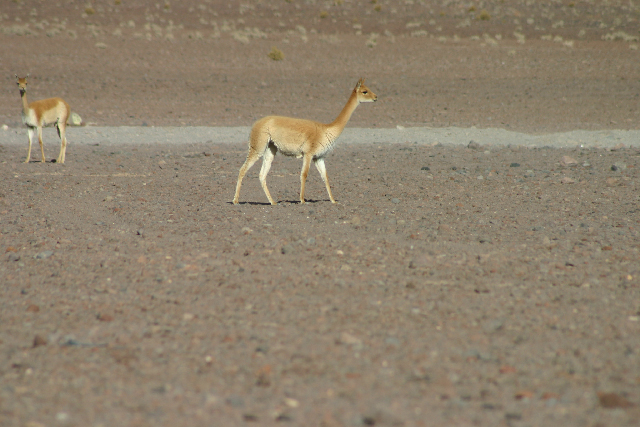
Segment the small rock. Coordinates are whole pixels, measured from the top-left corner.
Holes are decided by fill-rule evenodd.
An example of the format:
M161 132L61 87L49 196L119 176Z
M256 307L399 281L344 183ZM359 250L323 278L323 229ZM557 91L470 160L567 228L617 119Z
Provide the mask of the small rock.
M502 329L504 325L504 319L503 319L497 318L499 319L493 319L486 322L484 324L482 328L487 333L491 333L496 332Z
M143 236L144 236L144 229L140 229L136 231L136 235Z
M10 261L15 261L13 262L19 261L21 257L16 253L12 252L9 252L8 256L7 254L7 260Z
M420 168L422 169L420 170L426 171L430 171L430 167L426 166L424 166Z
M524 175L524 177L531 178L531 177L535 177L535 172L532 170L527 170Z
M114 320L114 317L108 314L98 314L97 318L99 321L106 322L110 322Z
M254 231L250 228L246 226L241 229L242 234L243 234L247 235L252 233Z
M9 129L8 125L4 124L2 126L2 130L7 131Z
M294 252L294 249L292 245L290 244L285 244L281 249L281 253L287 255L285 254L290 254Z
M624 408L629 407L634 405L624 397L616 393L610 392L611 393L599 392L597 393L600 405L605 408L609 409L620 408Z
M346 332L342 332L340 336L339 342L343 344L350 345L360 345L362 344L362 340Z
M568 177L564 177L559 181L563 184L572 184L576 181Z
M397 198L392 198L391 201L392 203L396 204L400 203L400 200Z
M510 167L520 167L520 164L516 162L514 162L510 164Z
M35 255L35 259L44 259L48 258L54 254L54 252L50 250L46 251L45 251L38 253L39 254Z
M467 148L475 150L479 150L482 148L481 145L476 142L472 140L471 140L468 145Z
M578 162L574 159L571 157L567 156L563 156L560 161L560 164L565 167L570 167L577 166L578 164Z
M36 347L43 346L48 344L48 341L43 337L39 335L36 335L34 338L33 345L34 349Z
M617 171L626 169L627 167L627 165L625 163L621 162L617 162L613 164L615 165L610 166L612 171Z
M35 313L40 311L40 307L34 304L30 304L27 308L26 311L28 312Z

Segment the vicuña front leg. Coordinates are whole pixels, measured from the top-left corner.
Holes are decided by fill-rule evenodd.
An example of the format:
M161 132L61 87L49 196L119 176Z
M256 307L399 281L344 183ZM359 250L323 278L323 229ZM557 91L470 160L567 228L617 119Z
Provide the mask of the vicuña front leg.
M30 159L32 144L33 139L34 135L34 129L32 128L28 128L28 141L29 139L28 151L26 159L24 162L25 163L29 163Z
M323 181L325 184L331 202L335 204L336 202L333 197L328 179L325 166L324 160L323 158L319 158L314 160L315 165L321 176Z
M37 134L40 146L42 159L41 161L44 163L46 161L45 158L43 143L42 136L42 127L38 127L37 130Z

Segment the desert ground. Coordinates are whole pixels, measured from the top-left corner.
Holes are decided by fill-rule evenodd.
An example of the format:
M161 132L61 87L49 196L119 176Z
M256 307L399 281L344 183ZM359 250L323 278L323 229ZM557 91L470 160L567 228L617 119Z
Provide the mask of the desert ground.
M640 418L640 51L640 5L624 1L282 1L14 0L0 6L0 380L0 423L1 427L243 425L358 426L635 426ZM238 171L246 156L250 125L261 116L277 114L329 122L337 116L361 76L379 100L358 107L326 163L336 204L331 203L317 171L309 171L306 204L299 203L301 160L277 155L267 180L277 205L270 206L258 181L259 163L245 176L238 206L232 203ZM37 142L26 164L27 138L15 76L29 74L28 100L62 96L84 123L69 127L66 163L57 164L59 140L53 129L44 130L46 162L41 164Z

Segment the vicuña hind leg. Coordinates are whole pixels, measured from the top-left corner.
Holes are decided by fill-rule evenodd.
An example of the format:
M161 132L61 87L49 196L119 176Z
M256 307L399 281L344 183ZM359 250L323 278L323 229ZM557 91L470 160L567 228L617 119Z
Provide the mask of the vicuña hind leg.
M336 203L332 194L327 175L324 160L323 158L319 158L314 160L317 169L321 176L323 181L325 184L328 194L332 203Z
M259 179L263 189L269 201L273 205L277 204L272 198L268 189L266 182L266 177L270 169L273 160L277 151L276 146L272 143L270 143L267 150L265 151L262 165L261 170L259 175Z
M305 191L305 186L308 173L312 156L306 154L303 158L303 164L300 177L301 182L300 201L301 205L305 203L305 197L304 199Z
M40 146L42 159L42 162L46 162L45 157L44 150L42 136L42 127L38 127L37 130L37 134Z
M238 204L239 196L242 180L247 172L260 157L262 155L256 151L250 146L249 152L245 161L239 172L235 195L233 202L234 204Z
M56 161L57 163L61 163L63 164L65 162L67 142L66 137L66 128L64 125L58 124L57 126L58 134L61 139L61 143L60 152L58 157Z

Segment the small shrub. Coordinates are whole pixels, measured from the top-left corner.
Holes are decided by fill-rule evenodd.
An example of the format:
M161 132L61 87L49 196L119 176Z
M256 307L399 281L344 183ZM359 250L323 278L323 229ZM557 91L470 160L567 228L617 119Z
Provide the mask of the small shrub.
M478 17L479 20L489 20L491 19L491 15L486 11L488 10L483 9L480 13Z
M271 50L268 55L271 59L275 61L279 61L284 59L284 54L281 50L274 46Z

